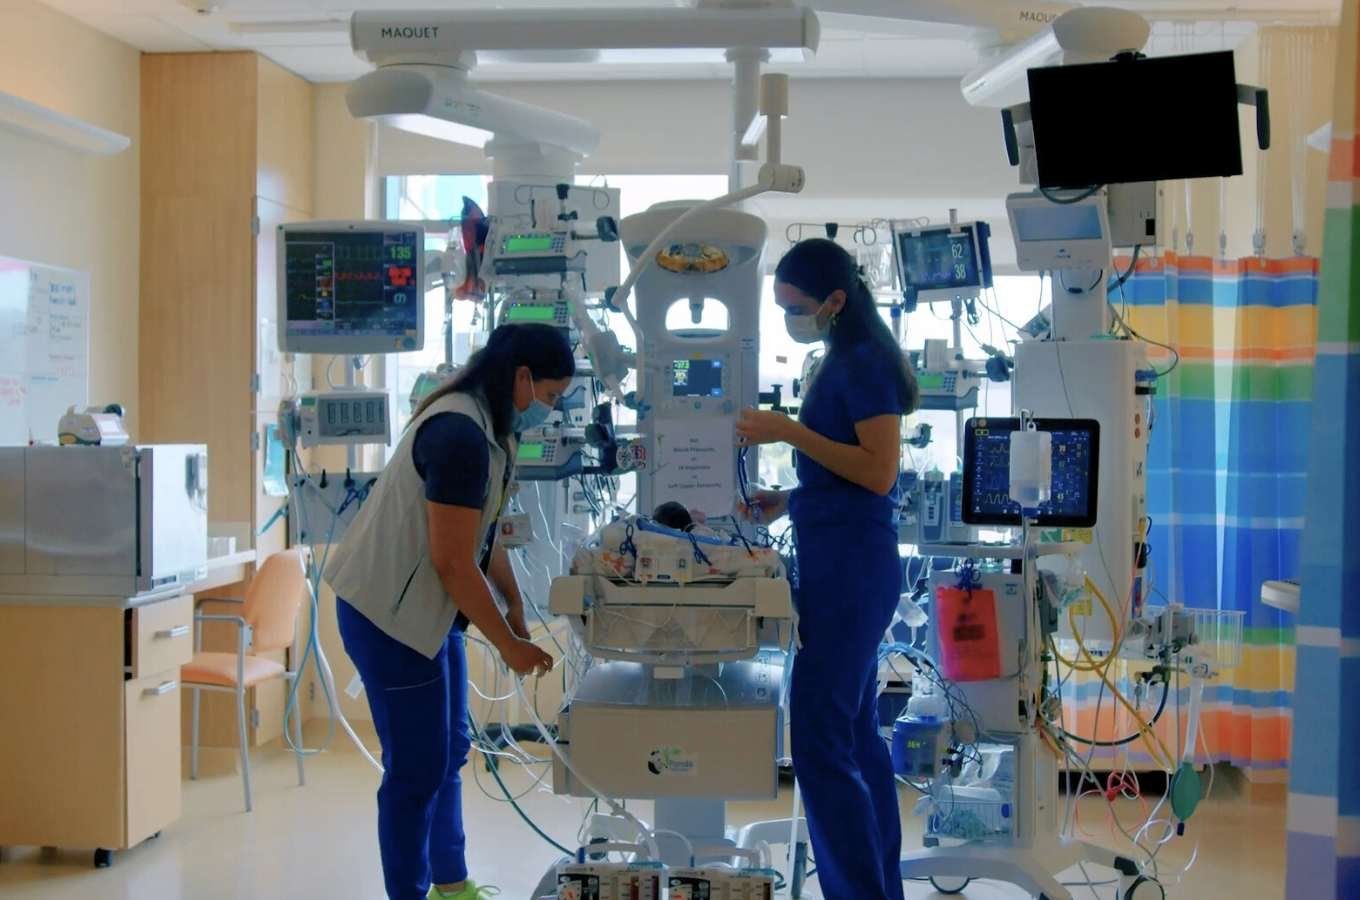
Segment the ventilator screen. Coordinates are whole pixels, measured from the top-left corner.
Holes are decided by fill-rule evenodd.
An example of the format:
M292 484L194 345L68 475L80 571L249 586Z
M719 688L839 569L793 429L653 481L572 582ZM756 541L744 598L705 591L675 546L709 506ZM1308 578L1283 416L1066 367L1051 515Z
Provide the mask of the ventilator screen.
M1099 451L1099 423L1093 420L1075 419L1035 419L1037 429L1052 433L1052 490L1050 500L1042 504L1035 523L1042 526L1091 527L1096 524ZM986 419L969 419L965 429L962 514L964 522L970 525L1016 526L1021 524L1021 506L1010 499L1010 437L1021 426L1018 418Z

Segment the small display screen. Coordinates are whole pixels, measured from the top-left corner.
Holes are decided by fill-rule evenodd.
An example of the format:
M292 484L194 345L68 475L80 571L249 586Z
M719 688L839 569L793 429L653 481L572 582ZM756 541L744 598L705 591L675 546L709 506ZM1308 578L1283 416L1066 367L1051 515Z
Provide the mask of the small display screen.
M672 361L672 397L723 397L722 372L722 361L715 359L684 359Z
M550 306L526 305L517 305L509 308L505 317L506 322L519 323L554 323L556 313L554 307Z
M1096 524L1099 439L1099 423L1093 420L1067 419L1037 419L1037 429L1052 433L1051 482L1051 499L1041 506L1037 522L1046 526L1090 527ZM1020 525L1021 507L1009 498L1011 435L1020 428L1019 418L972 419L966 425L963 484L963 520L972 525Z
M927 373L918 371L915 376L918 386L921 390L942 390L945 386L945 375L940 373Z
M350 435L385 435L387 431L386 398L337 398L331 399L322 397L318 411L320 435L328 437L336 437Z
M904 287L926 290L984 286L980 274L973 230L971 226L962 226L956 234L948 228L898 234L898 249Z
M1027 74L1039 186L1046 188L1080 188L1108 184L1234 176L1244 172L1233 52L1219 52L1028 69ZM1093 120L1081 111L1103 109L1116 97L1134 103L1136 98L1176 97L1175 103L1152 103L1139 117L1138 128L1121 128L1117 139L1099 141L1099 152L1093 152Z
M503 244L503 252L508 253L544 253L550 251L553 246L553 237L549 235L513 235L506 238Z
M1018 206L1012 210L1018 240L1025 242L1072 241L1077 240L1099 240L1103 237L1098 209L1092 204L1045 204Z
M377 337L410 338L412 350L419 330L421 248L419 231L345 231L325 232L286 231L284 237L286 328L289 337Z
M546 446L543 442L534 442L532 443L522 443L519 447L517 455L517 461L540 461L544 458Z

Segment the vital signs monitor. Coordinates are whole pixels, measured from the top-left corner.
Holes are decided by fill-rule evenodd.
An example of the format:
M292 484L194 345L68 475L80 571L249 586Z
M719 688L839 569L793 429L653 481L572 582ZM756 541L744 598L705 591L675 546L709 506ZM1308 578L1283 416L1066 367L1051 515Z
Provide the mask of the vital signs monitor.
M990 229L986 221L971 224L920 229L900 229L894 226L894 254L903 293L919 302L974 298L993 286L993 277L989 246Z
M1089 528L1096 524L1099 450L1099 422L1088 419L1034 419L1036 429L1051 433L1051 498L1040 506L1040 513L1034 522L1040 526ZM1010 436L1021 428L1020 418L973 418L965 426L962 517L967 525L1016 526L1021 524L1021 507L1010 498Z
M396 222L357 221L292 223L278 227L278 316L279 344L282 352L305 353L358 354L405 352L421 349L424 338L424 228L418 225Z

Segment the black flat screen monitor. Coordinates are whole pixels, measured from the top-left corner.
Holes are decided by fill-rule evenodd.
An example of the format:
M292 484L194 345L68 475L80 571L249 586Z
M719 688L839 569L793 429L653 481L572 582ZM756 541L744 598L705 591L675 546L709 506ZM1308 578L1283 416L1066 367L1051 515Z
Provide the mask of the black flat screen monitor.
M1111 184L1242 175L1243 167L1236 78L1232 51L1029 69L1030 108L1040 188L1081 188Z
M1097 521L1099 439L1099 422L1087 419L1035 419L1036 429L1052 433L1051 470L1051 499L1041 506L1036 525L1052 527L1093 527ZM973 418L965 424L962 519L968 525L999 526L1017 526L1021 524L1021 506L1010 499L1010 438L1022 426L1018 418Z

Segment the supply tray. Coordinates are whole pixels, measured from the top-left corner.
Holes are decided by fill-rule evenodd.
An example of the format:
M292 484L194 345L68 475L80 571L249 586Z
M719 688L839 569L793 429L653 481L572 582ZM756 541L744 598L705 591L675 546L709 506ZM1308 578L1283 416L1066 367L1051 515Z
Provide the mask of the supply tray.
M1015 810L1011 800L988 800L952 798L944 796L934 802L926 821L926 837L949 842L965 841L972 843L1008 843L1014 838Z

